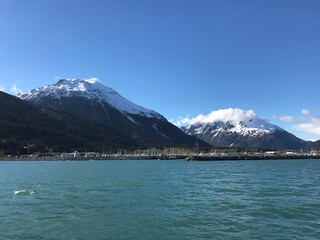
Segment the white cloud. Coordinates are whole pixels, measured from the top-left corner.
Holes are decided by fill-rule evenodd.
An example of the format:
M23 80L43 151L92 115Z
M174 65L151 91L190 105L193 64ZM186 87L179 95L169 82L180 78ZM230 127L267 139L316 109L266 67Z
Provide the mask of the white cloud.
M282 121L287 122L295 122L295 120L292 116L288 116L284 115L285 116L281 116L279 119Z
M194 118L189 118L188 116L184 118L180 117L176 120L171 121L174 125L181 127L179 126L194 124L199 122L203 123L207 123L217 121L228 122L232 122L247 121L253 119L257 119L256 113L252 110L244 110L236 108L230 108L226 109L222 109L214 111L206 115L201 114L197 116Z
M170 119L169 121L173 124L179 127L183 126L189 123L190 121L189 115L188 115L185 117L179 116L178 119Z
M320 135L320 117L313 117L306 122L298 124L293 126L293 128L306 133L314 135Z
M5 89L5 88L0 85L0 91L3 91L4 93Z
M302 114L308 116L312 116L312 112L307 109L302 109L301 112Z
M101 81L97 78L93 77L92 78L86 79L84 79L85 81L93 84L94 83L99 82Z
M313 115L312 114L309 110L305 109L303 109L302 108L301 113L304 115L299 117L295 117L288 115L283 115L279 117L279 120L283 121L283 122L299 124L300 123L302 123L309 120L307 119L309 118Z
M18 93L22 93L22 90L18 88L17 88L16 84L14 84L11 89L10 92L15 95L20 94Z
M301 112L302 116L298 117L295 117L284 115L279 118L282 121L290 123L291 123L295 124L291 126L293 130L294 129L309 135L318 136L320 135L320 117L317 117L313 115L313 114L310 110L306 109L302 109Z

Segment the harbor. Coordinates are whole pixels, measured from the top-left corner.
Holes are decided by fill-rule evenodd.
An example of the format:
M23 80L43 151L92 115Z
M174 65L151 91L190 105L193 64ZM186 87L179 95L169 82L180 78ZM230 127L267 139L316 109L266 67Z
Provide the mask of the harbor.
M234 150L230 149L219 149L203 151L195 151L188 149L179 149L171 148L169 149L151 149L130 151L126 150L121 150L114 153L81 152L76 151L69 153L37 153L14 156L10 155L4 156L0 156L0 161L78 161L101 160L176 160L199 161L225 161L232 160L230 161L239 160L269 160L292 159L320 159L320 151L270 151L244 150L238 149Z

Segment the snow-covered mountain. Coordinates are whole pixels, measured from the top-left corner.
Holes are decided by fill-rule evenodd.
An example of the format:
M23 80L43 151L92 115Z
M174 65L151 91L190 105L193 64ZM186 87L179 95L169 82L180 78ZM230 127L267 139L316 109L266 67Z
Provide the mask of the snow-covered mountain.
M240 109L225 109L214 111L206 116L201 115L196 118L189 120L190 125L180 128L186 133L201 139L210 144L217 147L229 147L248 148L271 149L296 149L305 148L306 142L285 131L284 129L272 124L265 120L260 118L251 110L247 111Z
M60 79L57 83L34 89L28 92L19 94L18 97L36 103L40 102L44 98L53 98L59 100L64 97L79 97L87 99L91 101L103 103L108 103L112 107L116 109L125 114L142 115L151 118L156 118L163 119L165 118L156 112L142 107L127 100L114 90L101 84L98 80L94 79L89 80L75 79Z
M68 112L91 121L99 122L109 127L123 136L125 136L129 139L140 142L140 146L149 146L153 145L157 146L180 145L194 145L196 139L183 133L180 129L169 122L160 114L155 111L147 109L128 100L111 88L105 86L96 80L68 79L60 79L57 83L38 88L25 93L19 94L18 97L34 104L40 105L57 111Z

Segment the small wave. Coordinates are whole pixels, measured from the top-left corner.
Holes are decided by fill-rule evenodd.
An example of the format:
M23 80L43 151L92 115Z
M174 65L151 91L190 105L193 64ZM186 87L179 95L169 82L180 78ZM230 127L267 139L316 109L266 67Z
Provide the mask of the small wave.
M19 191L14 191L14 194L12 194L16 196L17 195L22 195L26 196L27 195L32 195L36 193L32 190L17 190Z

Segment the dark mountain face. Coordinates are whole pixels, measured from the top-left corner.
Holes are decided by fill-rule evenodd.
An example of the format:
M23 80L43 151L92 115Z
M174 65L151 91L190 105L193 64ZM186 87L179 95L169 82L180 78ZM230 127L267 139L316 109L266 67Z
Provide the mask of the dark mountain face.
M144 108L133 103L124 98L112 89L108 88L97 82L93 83L77 79L71 80L61 80L56 84L33 90L28 93L19 95L21 98L33 103L61 112L67 112L88 120L94 122L104 125L115 132L139 143L138 146L154 146L158 147L165 146L194 146L196 141L195 137L189 136L184 133L178 128L169 122L161 115L154 111ZM209 145L199 140L199 144L203 146L209 146Z
M238 123L230 122L224 122L220 121L209 123L197 123L186 127L182 127L183 132L196 137L216 147L228 147L245 148L270 149L305 149L307 146L307 142L294 136L277 126L267 123L260 119L256 123L236 122ZM246 125L252 125L249 127Z
M0 154L24 154L28 152L45 151L74 151L72 150L86 151L101 150L120 147L135 147L140 143L133 139L115 132L112 128L85 120L68 113L61 113L31 104L16 97L0 92Z

